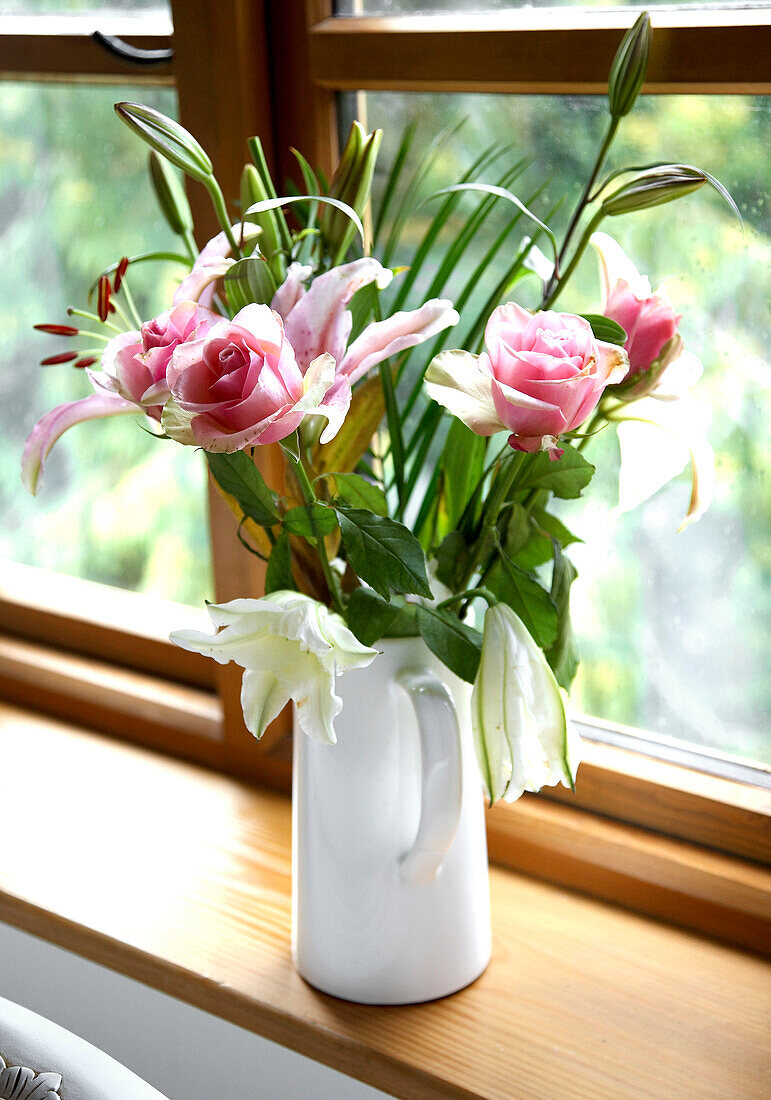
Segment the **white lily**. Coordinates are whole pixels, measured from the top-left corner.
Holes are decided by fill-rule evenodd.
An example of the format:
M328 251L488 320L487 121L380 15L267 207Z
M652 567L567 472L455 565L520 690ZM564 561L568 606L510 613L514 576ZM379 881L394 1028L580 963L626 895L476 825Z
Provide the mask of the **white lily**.
M292 591L278 591L260 599L238 599L222 605L209 605L208 610L218 633L211 635L196 631L175 631L170 638L177 646L213 657L220 665L233 661L244 669L241 700L246 726L258 739L291 698L295 702L298 722L303 731L314 739L332 744L336 741L333 723L342 708L342 702L334 691L336 674L368 666L379 651L362 645L348 628L341 617L310 597Z
M621 462L619 477L619 511L632 511L680 473L690 461L691 469L691 492L687 512L678 530L683 530L702 516L713 500L715 481L715 455L706 435L709 422L709 408L689 392L702 374L702 365L696 356L684 351L664 372L659 383L649 396L615 407L607 413L608 419L617 423Z
M471 705L475 748L488 796L493 803L502 797L510 803L520 797L525 790L534 791L559 783L572 788L580 757L580 740L567 717L563 695L544 656L517 615L506 604L497 604L486 612L481 660L473 690Z

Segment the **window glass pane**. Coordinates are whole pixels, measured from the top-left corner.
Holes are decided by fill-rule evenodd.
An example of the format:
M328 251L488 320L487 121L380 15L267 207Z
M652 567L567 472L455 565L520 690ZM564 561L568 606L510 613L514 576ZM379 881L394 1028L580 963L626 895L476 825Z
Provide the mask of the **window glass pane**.
M342 16L443 14L459 14L501 12L519 9L573 7L586 7L598 10L613 10L620 8L643 10L658 6L677 7L706 6L703 0L679 0L675 6L670 0L648 0L644 3L634 0L617 0L616 4L595 0L507 0L335 0L335 13ZM750 8L767 6L766 0L721 0L720 7Z
M0 0L0 15L26 16L47 14L66 15L106 15L137 16L162 15L171 18L171 9L170 0Z
M573 616L584 662L572 695L574 710L751 758L771 760L764 716L768 711L769 680L764 673L770 625L771 593L768 582L769 510L767 466L769 450L768 272L771 261L764 151L768 146L769 112L766 100L747 97L660 96L646 98L622 124L611 166L668 159L694 163L716 174L733 192L746 222L743 232L720 197L707 190L659 209L606 221L602 228L614 235L655 287L663 282L682 317L681 328L687 347L702 359L705 370L697 392L708 404L709 437L717 455L717 496L708 514L681 534L675 533L688 505L689 482L685 474L632 513L617 514L618 452L615 435L608 432L591 442L586 454L599 468L586 501L564 502L563 520L586 541L568 551L580 570L573 597ZM382 165L392 161L404 123L419 119L421 154L440 129L467 117L460 134L442 146L432 185L452 183L490 142L514 143L514 149L483 177L489 182L522 155L536 158L512 187L526 201L547 178L546 190L532 204L543 217L564 196L568 199L550 219L554 229L563 229L603 134L607 116L602 98L371 93L347 99L347 113L365 112L367 125L386 128ZM601 300L594 254L585 256L571 288L562 297L558 308L597 312ZM502 224L505 211L498 210L474 240L477 261ZM532 309L537 303L536 281L528 278L511 296ZM468 198L448 232L451 238L477 200ZM417 211L415 240L425 212ZM510 259L520 237L505 252Z
M174 90L7 82L0 85L0 225L4 243L0 279L0 515L0 557L183 601L198 602L211 595L204 462L194 450L151 438L140 426L145 418L130 416L75 425L52 450L38 496L33 499L20 487L19 462L25 437L36 420L56 404L86 396L92 390L83 372L68 365L38 367L40 359L68 349L67 341L31 331L34 323L67 321L67 306L85 307L88 288L97 273L123 255L176 247L174 238L157 209L146 172L147 148L116 117L111 106L119 99L140 99L172 115L177 111ZM148 318L167 308L183 266L139 264L129 269L129 281L141 317Z

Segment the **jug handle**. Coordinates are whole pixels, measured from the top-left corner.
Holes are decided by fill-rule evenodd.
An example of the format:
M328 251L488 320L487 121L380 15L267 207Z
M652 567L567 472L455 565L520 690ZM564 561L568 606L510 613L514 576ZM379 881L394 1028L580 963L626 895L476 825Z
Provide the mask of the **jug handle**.
M449 689L431 672L425 669L403 671L396 680L409 696L417 718L420 739L422 766L422 803L418 831L412 848L401 860L400 872L403 881L413 884L427 884L433 881L453 841L459 822L462 799L462 768L460 730L456 709Z

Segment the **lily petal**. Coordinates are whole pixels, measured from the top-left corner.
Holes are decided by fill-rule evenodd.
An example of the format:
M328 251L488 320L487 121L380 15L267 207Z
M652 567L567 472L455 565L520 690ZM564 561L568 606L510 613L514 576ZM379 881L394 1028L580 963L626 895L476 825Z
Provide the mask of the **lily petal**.
M34 496L45 465L45 461L52 447L65 431L76 424L90 420L137 412L137 406L118 395L105 390L77 401L60 405L42 417L33 428L26 442L22 459L22 481L26 489Z
M311 737L329 743L336 741L333 723L343 704L334 691L336 674L368 665L377 655L377 651L361 645L341 618L316 601L297 592L277 591L264 598L235 600L223 605L209 605L209 611L214 625L220 628L217 634L209 635L196 631L176 631L170 640L184 648L209 655L222 664L232 659L245 669L241 699L247 726L258 738L290 698L294 699L299 727Z
M513 610L505 604L497 604L486 612L482 656L471 699L472 722L476 749L489 797L494 802L500 797L513 802L526 790L537 791L543 786L561 783L572 788L579 759L579 740L567 717L563 696L541 650Z
M676 401L662 402L653 397L647 397L623 408L611 417L617 421L621 460L619 479L619 508L623 513L637 507L680 473L690 460L692 483L688 509L678 529L680 531L701 517L710 505L714 493L715 477L714 453L706 437L699 408L694 400L686 397Z
M324 352L330 353L338 364L342 362L352 323L352 317L347 307L356 292L364 286L374 282L380 287L387 285L393 274L370 256L332 269L316 278L307 293L303 295L285 318L285 335L294 351L301 370L305 371L311 362Z
M416 310L399 312L384 320L370 324L351 344L339 368L339 373L347 375L352 384L368 373L372 368L384 360L408 348L418 345L443 330L458 323L459 315L448 300L432 299Z
M300 300L307 293L304 284L310 277L313 271L313 267L295 262L289 265L285 280L277 290L271 302L271 306L285 321L293 308Z
M242 679L241 702L246 728L258 739L262 737L266 729L289 702L290 696L286 689L271 672L262 672L246 670Z
M651 296L652 291L649 279L640 273L621 247L612 237L603 232L596 232L589 238L598 255L603 293L603 310L612 290L621 279L627 284L638 299L643 300Z
M173 298L174 305L185 301L194 301L211 308L214 294L213 284L223 277L235 261L231 258L224 257L203 263L197 262L191 271L179 284Z

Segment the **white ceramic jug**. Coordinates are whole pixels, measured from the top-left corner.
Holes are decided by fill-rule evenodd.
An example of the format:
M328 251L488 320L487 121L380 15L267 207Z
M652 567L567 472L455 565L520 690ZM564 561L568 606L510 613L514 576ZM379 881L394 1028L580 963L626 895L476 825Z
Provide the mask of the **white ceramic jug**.
M347 673L336 682L344 710L335 720L337 745L320 744L297 731L294 740L293 837L293 953L299 973L316 988L344 999L371 1004L395 1004L425 1001L451 993L470 983L486 968L490 957L489 887L482 787L473 752L469 705L471 687L451 674L418 638L382 639L375 647L383 651L368 668Z

